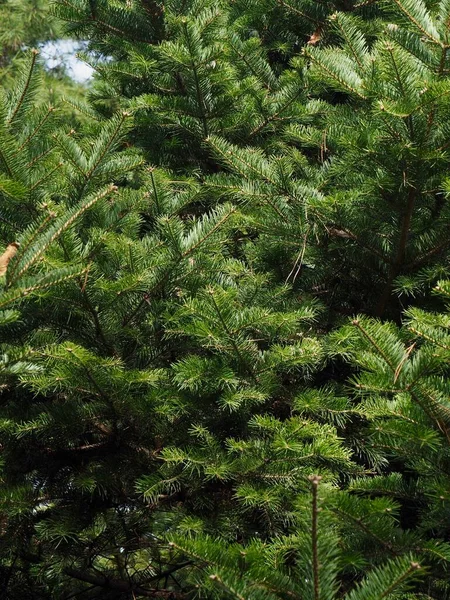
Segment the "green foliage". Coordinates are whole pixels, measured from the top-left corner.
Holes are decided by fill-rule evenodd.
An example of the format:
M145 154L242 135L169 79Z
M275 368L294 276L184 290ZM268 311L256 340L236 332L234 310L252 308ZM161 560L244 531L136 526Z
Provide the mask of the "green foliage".
M34 46L43 41L55 38L58 34L60 28L50 13L50 6L47 0L3 0L0 6L0 21L2 25L0 32L0 45L2 52L0 63L0 70L9 66L11 59L21 51L23 44Z
M403 518L410 531L408 535L416 538L415 544L420 544L430 566L432 575L432 585L444 595L448 593L447 587L436 581L436 574L448 557L446 516L447 512L448 464L449 423L448 400L448 312L431 313L415 307L406 311L406 322L402 329L363 317L353 322L353 332L344 329L336 335L335 341L361 370L353 379L354 392L361 397L360 411L366 418L363 435L370 455L376 456L379 464L396 464L397 472L368 479L360 477L352 482L349 489L363 496L386 496L408 504L409 514L405 512ZM441 281L435 291L446 300L448 292L448 282Z
M23 71L3 93L0 112L0 238L3 250L0 298L0 592L7 598L132 600L136 598L274 600L445 600L450 598L448 523L450 418L448 372L450 337L448 265L449 3L445 0L343 1L277 0L182 0L154 1L72 0L53 7L71 34L85 37L98 75L82 101L75 95L47 106L34 50Z
M398 320L402 308L395 295L423 294L442 274L448 257L446 184L448 96L446 29L441 24L444 5L396 2L391 6L368 7L373 3L322 3L266 3L266 23L261 22L262 7L253 3L169 2L164 8L163 24L157 43L142 43L128 31L127 20L147 31L155 21L136 4L121 7L115 30L92 17L92 10L105 11L103 4L58 5L59 14L89 31L92 49L116 59L98 67L102 83L90 93L93 104L105 114L120 101L135 114L134 143L142 147L151 163L200 179L202 199L209 203L230 200L244 204L248 221L265 241L257 256L258 268L275 272L279 281L290 281L296 289L317 291L332 311L349 315L362 311ZM304 33L282 35L274 21L288 15L303 16Z

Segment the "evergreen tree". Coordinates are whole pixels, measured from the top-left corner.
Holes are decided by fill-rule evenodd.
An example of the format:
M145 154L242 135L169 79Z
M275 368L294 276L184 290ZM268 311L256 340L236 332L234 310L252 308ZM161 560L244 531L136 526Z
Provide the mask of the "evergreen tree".
M71 448L74 444L66 430L78 422L74 436L83 431L83 423L76 416L76 409L68 403L47 439L37 431L52 421L52 412L61 409L62 392L54 388L54 405L46 404L41 393L37 397L31 386L24 394L19 383L22 376L38 379L46 361L50 360L51 350L61 353L65 336L50 326L63 318L67 332L73 329L73 322L62 316L66 289L74 285L82 306L90 305L92 330L88 335L101 336L100 325L85 290L92 260L89 255L98 251L93 232L90 245L82 221L90 210L93 219L88 230L94 232L96 219L107 218L106 235L119 221L123 228L136 226L136 219L127 216L126 207L133 202L133 191L122 194L112 180L135 170L142 164L141 158L130 153L117 155L111 152L120 143L127 115L118 115L110 122L96 125L96 137L86 136L78 144L75 131L61 129L52 107L32 107L40 81L35 71L37 54L34 50L29 66L17 88L3 98L1 121L1 237L9 244L1 260L3 287L1 300L3 340L2 379L2 452L5 470L2 475L2 590L9 594L10 582L18 592L29 593L35 584L28 569L23 569L16 563L23 554L36 544L32 522L41 520L40 512L62 501L52 494L70 490L60 478L65 469L59 461L57 439L61 436ZM52 303L51 292L59 299L61 312ZM44 362L39 367L35 360L39 355ZM50 352L47 360L45 348Z
M447 155L449 2L423 0L312 2L308 0L126 2L71 0L55 8L73 33L86 37L99 58L97 80L80 109L76 130L51 107L33 106L40 90L35 52L21 82L5 98L0 123L0 236L5 252L0 259L2 360L0 442L2 460L0 569L2 592L7 598L204 598L350 600L449 598L447 509L448 385L448 317L427 311L438 302L426 292L448 269ZM364 313L350 325L339 329L346 314ZM398 325L370 319L370 315L395 319ZM399 326L405 304L407 325Z
M119 104L136 113L133 141L144 148L149 162L196 176L202 184L202 198L210 203L231 199L245 205L258 235L265 237L264 250L258 252L261 269L277 272L278 281L292 281L296 290L314 290L333 312L350 314L362 311L398 319L402 308L394 294L399 291L416 293L440 278L449 252L445 234L448 222L443 184L445 179L448 102L446 2L394 2L319 3L299 2L297 6L269 1L264 9L251 3L168 2L160 15L162 34L141 41L132 31L152 31L155 21L138 3L109 10L106 3L60 4L57 13L73 23L74 30L90 36L92 48L116 59L99 67L103 82L91 94L94 105L104 112ZM280 11L294 9L306 32L302 38L299 31L292 44L282 43L277 27ZM267 36L276 36L284 54L275 51ZM102 17L92 18L93 5ZM347 12L332 12L339 7Z
M349 485L349 490L363 497L390 497L401 504L400 522L408 534L409 542L427 554L430 567L428 584L430 597L448 598L450 593L449 584L442 562L448 561L448 453L449 449L448 364L449 340L448 298L450 289L448 281L440 281L434 291L444 300L445 312L428 312L416 307L408 309L403 328L364 317L360 317L334 335L344 354L360 368L353 380L354 394L360 399L359 408L365 419L362 437L365 447L360 450L383 468L378 476L371 478L357 478Z

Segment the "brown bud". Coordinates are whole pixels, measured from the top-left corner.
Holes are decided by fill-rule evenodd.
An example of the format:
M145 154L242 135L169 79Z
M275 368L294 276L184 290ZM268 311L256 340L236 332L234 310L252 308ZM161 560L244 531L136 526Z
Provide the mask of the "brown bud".
M11 242L7 247L3 254L0 257L0 276L5 275L8 265L10 261L16 253L19 247L19 242Z

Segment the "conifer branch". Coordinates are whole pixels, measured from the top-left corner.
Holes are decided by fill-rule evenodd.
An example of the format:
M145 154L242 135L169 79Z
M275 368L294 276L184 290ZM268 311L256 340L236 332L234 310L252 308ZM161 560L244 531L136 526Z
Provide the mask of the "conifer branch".
M32 245L37 238L47 227L51 220L53 220L56 216L54 212L50 212L41 223L32 233L28 238L21 242L21 250L20 254L24 255L26 252ZM8 287L10 285L13 279L15 272L20 264L19 261L20 256L11 262L6 281Z
M354 94L359 98L363 100L367 100L367 96L363 94L357 89L353 87L346 81L335 72L331 69L313 53L305 47L304 47L302 51L303 55L314 63L315 63L330 77L350 92Z
M348 35L346 30L342 25L337 15L332 15L336 18L333 19L338 28L341 35L344 40L349 48L353 57L357 64L362 71L364 69L364 65L362 64L352 40Z
M58 143L58 136L54 134L52 137L56 143L57 143L59 148L63 151L65 156L75 168L84 180L86 180L86 174L80 166L67 150L62 144ZM75 132L72 132L74 131L69 132L68 137L73 133ZM82 192L83 190L85 188L82 188Z
M44 176L40 179L35 182L29 189L29 193L33 191L40 186L46 181L64 165L65 164L61 161L52 169L46 172Z
M160 209L158 192L156 186L156 184L153 172L155 170L152 168L148 170L150 170L150 174L154 198L157 211L159 214Z
M14 178L14 174L10 166L6 156L4 152L0 146L0 159L10 178Z
M31 82L37 58L39 51L35 49L31 50L32 57L30 66L25 84L21 94L12 113L12 114L8 120L9 125L13 123L23 103L28 92L29 87Z
M213 574L208 577L213 581L217 581L224 589L227 593L232 595L232 596L238 600L246 600L246 598L235 589L229 585L225 583L225 582L222 577L216 573Z
M111 134L110 138L104 147L102 151L88 171L85 175L86 179L90 178L98 167L108 152L111 148L119 133L125 120L130 116L130 113L123 111L119 120L116 126Z
M356 526L367 534L379 544L383 549L387 551L394 556L400 556L400 553L394 549L393 545L389 542L387 542L375 533L364 523L362 518L356 517L347 511L343 511L337 508L331 508L332 512L333 512L341 517L346 520L351 520Z
M394 71L396 80L398 84L398 87L403 98L406 98L406 93L405 89L394 54L393 50L393 46L389 43L385 43L385 47L389 54ZM406 119L407 124L411 140L413 142L414 133L414 129L411 114L409 114Z
M97 310L95 309L90 300L85 288L85 283L81 280L79 281L80 291L82 294L86 307L92 316L95 328L96 335L97 335L104 348L109 350L112 354L112 355L116 356L116 353L112 344L108 341L102 328ZM88 269L86 269L86 277L88 272Z
M394 71L396 80L402 96L405 98L406 97L405 92L404 85L398 69L398 68L394 55L393 51L393 47L390 43L386 42L385 47L389 54Z
M429 392L420 386L418 386L419 391L429 398L430 405L424 403L419 396L414 390L412 384L406 388L414 400L428 416L446 438L448 444L450 444L450 429L435 413L431 407L436 407L437 406L446 412L449 412L448 417L450 417L450 412L445 409L438 400L435 400Z
M443 251L450 245L450 239L442 241L444 242L432 248L409 263L406 264L405 267L408 270L412 270L416 271L420 267L426 263L429 259Z
M381 119L389 131L392 136L399 142L402 142L403 138L402 137L392 126L389 122L387 118L382 114L380 115Z
M286 278L285 283L287 283L292 275L294 275L292 282L295 283L296 279L302 268L303 260L306 249L307 242L309 233L309 228L308 228L303 238L303 244L291 270Z
M53 146L34 157L28 162L26 166L30 168L31 167L32 167L43 158L44 158L50 154L56 148ZM67 134L71 136L71 133Z
M28 296L37 291L50 288L80 275L80 271L72 272L66 272L68 271L61 268L62 274L56 273L56 276L47 281L42 277L40 282L38 278L36 283L27 287L14 289L11 291L0 296L0 309Z
M185 251L182 255L182 259L187 257L194 252L222 226L236 211L236 208L232 207L210 230L207 234L196 243Z
M346 227L340 226L332 228L325 226L325 227L330 236L343 237L348 237L354 241L363 248L367 250L373 254L379 257L384 263L391 264L391 259L375 248L366 243L362 240L350 230ZM346 235L338 235L341 232Z
M253 370L245 359L242 355L236 342L224 319L219 307L214 297L214 290L210 288L209 293L211 299L217 315L225 333L230 341L233 348L239 361L255 383L259 383Z
M358 328L358 329L376 350L380 355L386 363L389 366L393 373L395 373L397 366L392 364L392 363L388 357L379 345L361 324L359 320L356 319L352 321L352 324Z
M409 578L412 573L422 568L419 563L412 561L410 564L410 568L393 582L391 584L383 593L380 598L386 598L397 588L406 580Z
M134 310L122 321L122 327L126 327L135 317L148 302L149 297L167 281L183 259L187 258L194 252L211 236L236 212L236 208L233 207L213 226L207 234L184 252L180 256L178 260L174 262L164 274L162 278L149 290L145 294Z
M98 26L106 31L124 39L130 39L130 34L117 27L110 24L99 18L92 9L92 3L89 2L91 10L90 15L90 21L97 24ZM153 44L155 40L140 37L136 32L133 32L133 40L146 44ZM59 0L59 3L77 12L79 11L79 7L73 5L67 0ZM58 14L59 18L70 23L72 19L61 14Z
M284 0L276 0L279 5L287 9L298 16L316 25L320 25L322 24L319 20L315 19L306 13L303 12L289 4Z
M279 184L272 179L266 174L261 172L248 162L244 160L242 156L238 155L234 155L234 158L266 182L272 185L276 189L280 190ZM219 155L230 165L229 157L214 143L214 138L210 137L206 140L209 143ZM266 195L263 196L264 200L274 211L278 216L284 220L285 216L281 210ZM231 164L232 168L237 172L244 177L248 177L243 169L232 163ZM280 189L284 193L287 191L283 188ZM295 199L290 194L289 197ZM228 154L232 154L230 150Z
M283 112L300 96L304 89L299 89L277 112L267 118L249 133L249 139L256 135L269 124L274 120L278 119L279 115Z
M354 7L356 9L361 8L372 5L373 4L375 4L380 1L378 0L363 0L363 1L356 3Z
M255 70L248 59L247 58L235 45L234 46L231 40L230 40L229 44L232 49L239 57L242 61L247 67L256 79L260 80L260 78L259 74ZM272 92L272 89L269 83L265 82L262 82L262 85L270 92Z
M69 354L69 355L74 356L79 364L83 369L88 379L96 390L99 395L109 406L113 407L113 402L106 392L102 388L97 381L89 368L81 358L76 353L73 348L67 346L65 349Z
M19 150L22 150L38 133L53 113L55 109L53 106L50 106L47 112L38 124L34 129L27 137L24 141L19 148Z
M194 78L195 85L198 105L200 112L203 130L204 138L208 138L209 134L208 127L204 97L200 85L198 73L197 66L193 57L193 50L191 46L191 41L187 25L186 19L184 17L183 21L185 33L185 37L187 45L191 58L191 66Z
M438 70L438 76L441 80L443 74L447 58L447 54L450 47L446 46L442 46L440 60ZM436 112L436 108L432 107L427 120L427 127L426 138L428 139L432 131L433 126Z
M442 42L438 39L433 36L407 9L400 0L393 0L395 3L405 15L421 32L425 36L433 42L438 45L442 47ZM418 0L422 6L426 6L422 2L422 0Z
M95 204L118 189L115 185L111 185L107 189L93 197L76 209L68 219L59 219L60 223L50 236L46 236L46 239L42 243L28 259L22 267L10 281L11 284L18 280L42 255L53 242L65 231L85 212ZM25 255L21 254L20 258Z

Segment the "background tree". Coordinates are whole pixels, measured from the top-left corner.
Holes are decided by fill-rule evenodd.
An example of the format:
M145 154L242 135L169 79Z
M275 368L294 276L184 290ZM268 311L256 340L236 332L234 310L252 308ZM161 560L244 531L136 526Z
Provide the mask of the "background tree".
M50 11L50 6L47 0L3 0L0 6L0 17L2 25L0 33L0 46L2 50L0 65L1 73L4 78L4 69L9 66L12 60L23 51L24 46L37 46L40 42L57 37L60 33L60 28Z

